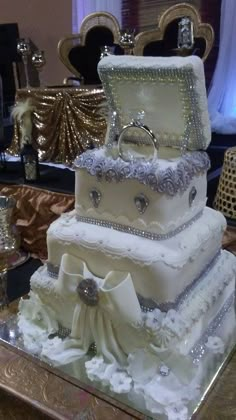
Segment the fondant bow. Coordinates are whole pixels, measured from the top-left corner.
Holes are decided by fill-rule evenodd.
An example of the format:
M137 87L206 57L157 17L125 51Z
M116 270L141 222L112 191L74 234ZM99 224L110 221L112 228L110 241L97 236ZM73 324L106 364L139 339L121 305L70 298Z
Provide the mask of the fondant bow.
M141 319L141 310L133 284L130 273L126 272L112 271L107 274L104 279L96 277L90 272L85 262L80 259L66 253L62 257L56 289L63 294L71 294L76 293L78 298L78 302L75 306L73 317L71 333L71 338L64 341L64 350L71 350L72 359L76 354L75 348L80 349L77 353L79 356L86 353L92 343L96 342L97 353L104 356L107 361L112 362L125 363L127 356L125 349L124 343L129 337L122 337L122 328L119 327L126 324L133 325L139 323ZM117 328L119 328L119 334L117 334ZM126 334L125 327L123 334ZM67 354L67 363L68 361L68 352Z

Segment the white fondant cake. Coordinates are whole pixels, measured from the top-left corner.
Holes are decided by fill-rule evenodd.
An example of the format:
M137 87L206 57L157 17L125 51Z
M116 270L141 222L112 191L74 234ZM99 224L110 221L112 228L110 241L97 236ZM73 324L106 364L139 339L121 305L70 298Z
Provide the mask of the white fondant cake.
M80 361L96 344L96 355L84 362L88 378L101 383L113 392L127 394L142 405L139 409L164 415L170 419L188 419L188 404L195 398L216 354L223 354L229 344L235 326L234 301L236 262L235 256L221 249L222 236L226 225L224 217L218 212L206 207L206 173L210 162L205 152L196 149L206 149L209 139L202 62L194 57L183 59L151 59L128 57L110 57L101 62L100 69L110 104L119 117L119 123L135 128L132 139L138 149L140 129L153 140L153 134L143 123L133 124L125 120L127 113L123 111L125 90L122 85L122 74L128 90L135 79L136 83L145 82L145 91L150 97L151 106L162 113L162 103L156 102L151 89L156 79L158 92L164 101L163 85L169 84L167 104L177 92L176 84L180 83L181 95L177 102L178 137L177 146L188 136L183 152L166 147L162 140L175 130L172 119L161 132L162 146L158 158L124 160L119 148L108 133L108 145L99 150L88 151L76 160L75 210L62 216L51 225L47 234L48 262L34 273L31 279L31 291L28 299L20 302L19 325L27 348L59 365L72 363L75 371L79 369ZM147 96L140 95L135 101L136 110L144 110L150 124L156 119L149 112L150 108ZM227 325L219 332L227 315ZM186 111L180 113L181 100ZM158 125L154 125L154 132L157 136ZM190 121L185 107L191 111ZM146 147L142 137L142 151ZM129 98L130 109L133 103Z

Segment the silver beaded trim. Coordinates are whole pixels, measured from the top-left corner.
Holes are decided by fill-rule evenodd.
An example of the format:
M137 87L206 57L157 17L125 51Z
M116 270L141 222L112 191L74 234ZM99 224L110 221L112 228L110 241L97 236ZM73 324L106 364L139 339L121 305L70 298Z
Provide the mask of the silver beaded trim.
M190 354L190 355L193 359L193 364L198 364L204 356L208 350L206 346L209 336L213 336L218 328L219 328L224 318L232 308L234 304L235 295L236 294L232 293L216 316L210 324L204 333L195 346L191 349Z
M76 221L91 224L103 227L112 229L117 231L126 233L142 237L146 239L158 241L163 240L167 240L180 233L191 225L202 216L203 210L199 211L194 217L187 222L172 231L165 234L158 234L145 231L118 223L106 221L105 220L97 219L76 215Z
M64 327L59 324L59 326L58 330L54 333L49 334L48 338L51 339L56 338L54 337L58 337L62 339L67 338L71 333L71 329Z
M206 277L215 265L219 259L221 255L221 250L219 250L213 258L202 271L200 275L193 280L181 293L174 302L159 303L153 299L145 298L139 295L138 296L139 301L142 311L146 313L151 312L158 308L163 312L167 312L171 309L179 310L178 309L188 297L188 296L196 286L198 284Z
M153 191L166 194L170 196L174 196L178 193L184 193L189 186L193 178L207 171L210 167L210 161L206 152L198 151L184 154L173 170L170 166L164 170L160 170L158 160L151 161L135 160L128 163L120 158L115 159L112 157L98 154L96 150L88 150L78 157L75 163L75 169L86 169L89 174L96 177L98 181L105 181L111 183L116 183L123 182L128 179L134 179L142 184L146 185Z
M64 327L60 325L59 324L59 328L57 332L57 336L60 338L62 338L62 339L67 337L70 336L71 332L71 329Z
M48 275L52 278L57 278L59 273L59 268L61 268L57 265L54 265L50 262L48 262L46 263L47 267L47 271Z

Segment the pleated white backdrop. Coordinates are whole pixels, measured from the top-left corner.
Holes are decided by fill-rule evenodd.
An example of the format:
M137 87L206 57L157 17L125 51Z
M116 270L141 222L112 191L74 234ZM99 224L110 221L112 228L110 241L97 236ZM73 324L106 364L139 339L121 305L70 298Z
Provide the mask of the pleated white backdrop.
M220 36L220 41L218 58L209 93L208 98L210 118L211 118L212 130L219 133L228 134L236 133L236 43L236 0L222 0L221 9Z
M81 23L84 18L90 13L103 11L108 12L112 14L116 17L121 25L121 16L122 0L72 0L72 15L73 33L79 33Z

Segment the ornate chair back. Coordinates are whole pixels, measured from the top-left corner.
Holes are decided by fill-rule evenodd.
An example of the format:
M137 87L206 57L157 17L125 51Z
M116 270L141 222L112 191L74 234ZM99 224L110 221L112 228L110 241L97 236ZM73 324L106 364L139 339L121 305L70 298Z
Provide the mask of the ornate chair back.
M193 54L201 57L205 61L209 54L212 48L214 40L214 32L212 26L207 23L202 23L199 13L195 7L186 3L179 3L167 9L161 16L156 29L154 29L139 33L135 38L134 55L141 55L163 56L184 55L189 55ZM184 16L191 20L193 28L193 48L188 50L179 48L177 48L178 42L178 34L179 22Z
M68 69L85 84L100 84L100 80L97 71L97 67L101 54L102 47L107 46L112 48L114 54L122 54L123 52L119 44L121 34L119 24L116 18L108 12L96 12L88 15L82 22L79 34L71 35L60 40L58 46L58 52L61 60Z

